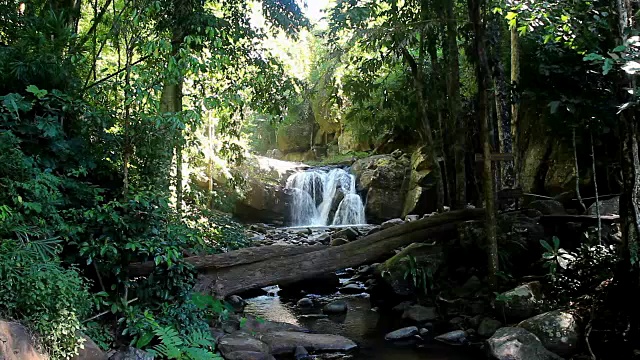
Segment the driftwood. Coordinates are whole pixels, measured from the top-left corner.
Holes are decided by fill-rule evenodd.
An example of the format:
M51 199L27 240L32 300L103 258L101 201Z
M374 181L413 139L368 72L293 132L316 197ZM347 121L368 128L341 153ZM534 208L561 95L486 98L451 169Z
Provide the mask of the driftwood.
M291 283L324 275L336 270L372 262L400 247L416 242L423 242L436 240L440 238L456 236L457 224L463 221L482 219L485 211L481 209L468 209L440 214L424 219L396 226L343 245L298 255L273 257L262 261L214 269L202 274L195 290L201 292L209 293L222 297L270 285Z

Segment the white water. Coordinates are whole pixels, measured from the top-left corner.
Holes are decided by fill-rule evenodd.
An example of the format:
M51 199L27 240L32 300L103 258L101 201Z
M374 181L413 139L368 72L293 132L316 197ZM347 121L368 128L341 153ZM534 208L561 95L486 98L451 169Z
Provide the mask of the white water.
M364 206L360 196L356 194L355 177L339 167L328 171L316 169L295 173L288 178L286 188L291 189L293 193L291 208L292 226L356 225L366 223ZM330 219L332 208L335 208L335 202L341 194L343 196L332 219Z

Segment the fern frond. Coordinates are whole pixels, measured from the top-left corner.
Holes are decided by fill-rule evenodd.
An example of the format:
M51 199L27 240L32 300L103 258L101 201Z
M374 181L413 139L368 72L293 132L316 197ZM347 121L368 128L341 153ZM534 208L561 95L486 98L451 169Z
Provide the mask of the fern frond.
M201 348L189 347L184 349L184 353L185 353L187 359L192 360L210 360L217 359L218 355L206 349Z
M186 343L191 347L213 348L215 347L214 340L212 336L209 332L205 332L201 330L197 329L190 334L186 339Z

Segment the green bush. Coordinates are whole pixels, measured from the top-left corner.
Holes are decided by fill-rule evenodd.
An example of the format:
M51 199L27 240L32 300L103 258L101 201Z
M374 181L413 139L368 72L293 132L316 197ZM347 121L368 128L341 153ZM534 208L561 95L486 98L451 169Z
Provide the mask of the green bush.
M53 241L33 241L25 244L15 240L2 240L0 247L0 301L3 305L1 316L11 319L17 319L24 323L33 331L41 335L43 348L55 359L67 359L72 357L83 340L79 335L82 320L89 314L92 304L86 283L74 268L64 269L56 258L57 244Z

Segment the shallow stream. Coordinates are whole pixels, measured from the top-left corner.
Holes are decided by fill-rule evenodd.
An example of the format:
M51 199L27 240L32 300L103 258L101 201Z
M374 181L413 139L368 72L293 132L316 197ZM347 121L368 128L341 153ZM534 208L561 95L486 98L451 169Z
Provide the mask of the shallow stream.
M294 299L288 300L277 295L278 287L272 287L267 295L248 299L245 313L260 317L266 320L284 322L302 326L309 329L313 332L342 335L356 342L359 346L359 350L347 358L355 360L466 360L486 358L475 349L442 345L438 343L427 344L419 348L414 345L400 346L392 344L384 340L385 334L398 328L397 317L391 314L383 315L371 307L367 293L356 295L342 295L338 294L321 297L326 300L333 300L340 299L346 301L349 309L345 315L327 317L321 314L321 307L302 311L296 307ZM313 295L306 296L314 299Z

